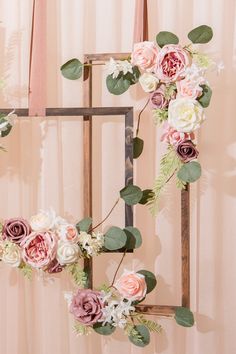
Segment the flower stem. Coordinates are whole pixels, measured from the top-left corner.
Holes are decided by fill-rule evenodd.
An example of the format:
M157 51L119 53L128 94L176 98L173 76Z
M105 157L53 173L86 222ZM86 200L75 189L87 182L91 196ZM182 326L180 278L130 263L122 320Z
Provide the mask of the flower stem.
M149 98L140 112L138 116L138 120L136 132L136 136L138 136L139 132L140 124L141 116L142 114L146 108L150 100Z
M110 287L114 287L113 286L115 282L116 277L122 263L126 254L126 250L123 254L121 259L119 263L113 278L112 283Z
M99 223L93 227L89 230L89 234L91 232L104 223L109 217L115 208L118 203L120 199L121 198L118 198L113 206L105 218Z

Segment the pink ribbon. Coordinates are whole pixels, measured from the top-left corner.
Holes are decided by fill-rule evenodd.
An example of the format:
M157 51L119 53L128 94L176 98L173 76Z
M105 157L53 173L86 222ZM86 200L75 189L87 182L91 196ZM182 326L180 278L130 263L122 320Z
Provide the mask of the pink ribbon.
M134 31L133 38L133 43L141 42L147 40L148 40L148 15L147 4L147 0L136 0L135 11Z
M45 116L46 110L46 43L46 0L33 0L32 25L31 40L30 51L29 84L29 116Z

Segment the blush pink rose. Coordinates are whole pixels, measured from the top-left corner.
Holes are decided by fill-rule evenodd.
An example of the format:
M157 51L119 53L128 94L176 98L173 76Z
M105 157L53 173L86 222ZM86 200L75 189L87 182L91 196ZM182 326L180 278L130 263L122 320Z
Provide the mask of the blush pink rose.
M183 97L188 97L194 99L202 95L202 88L197 84L193 81L184 79L182 80L181 80L176 83L177 89L177 96L178 98Z
M133 53L132 51L131 57L131 61L132 65L137 66L142 70L149 72L152 72L156 66L156 62L158 53L158 48L155 44L154 42L148 41L138 43L134 44Z
M165 45L158 54L157 61L157 65L155 71L157 76L160 81L167 83L174 82L182 78L184 75L185 68L191 64L191 60L190 56L181 46L177 45Z
M162 136L161 137L161 141L163 141L170 144L175 146L186 140L194 140L195 138L195 137L194 133L186 133L180 132L171 127L167 122L166 122L163 127L164 128L164 132Z
M56 235L52 232L48 231L49 232L33 232L21 243L22 251L22 257L25 262L35 268L43 268L49 265L56 256L57 244L57 239Z
M147 286L145 281L145 277L141 274L133 272L129 272L125 271L121 277L116 281L115 286L115 287L124 298L134 300L132 301L139 300L140 300L144 298L147 292Z

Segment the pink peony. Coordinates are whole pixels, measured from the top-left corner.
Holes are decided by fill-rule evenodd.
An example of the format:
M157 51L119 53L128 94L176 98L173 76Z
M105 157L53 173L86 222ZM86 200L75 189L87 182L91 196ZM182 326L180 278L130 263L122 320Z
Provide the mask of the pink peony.
M195 81L183 79L184 80L181 80L176 83L177 87L177 97L188 97L194 99L195 99L200 96L201 96L202 92L202 89Z
M77 293L73 296L72 301L70 307L70 312L74 315L75 319L84 325L93 325L101 319L103 315L102 310L105 307L100 298L101 294L100 292L89 289L78 289Z
M145 281L145 277L141 274L138 273L125 271L121 277L117 280L114 286L124 298L128 299L132 299L133 301L142 299L145 297L147 290L147 286Z
M146 41L134 44L133 53L132 51L131 57L131 61L132 65L137 66L142 70L149 72L153 71L156 65L156 62L158 53L158 49L154 42Z
M171 127L167 122L166 122L163 127L164 128L164 132L162 136L161 137L161 141L163 141L172 145L177 145L181 142L187 140L194 140L195 136L194 133L186 133L180 132Z
M5 222L3 226L2 235L4 240L6 239L19 245L25 237L27 237L31 232L31 227L28 222L24 219L20 218L13 218L6 221Z
M48 231L49 232L42 232L36 231L38 232L33 232L21 243L22 251L22 257L24 261L30 265L35 268L43 268L49 265L51 261L55 258L56 254L57 246L57 239L56 235L52 232Z
M167 83L174 82L177 80L181 79L184 75L185 68L191 64L191 59L189 55L181 46L177 45L166 45L159 51L157 59L156 74L159 80Z

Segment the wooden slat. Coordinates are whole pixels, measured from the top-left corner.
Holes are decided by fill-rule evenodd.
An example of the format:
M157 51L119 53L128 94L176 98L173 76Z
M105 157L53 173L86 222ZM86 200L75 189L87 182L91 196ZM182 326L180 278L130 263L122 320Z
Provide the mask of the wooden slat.
M98 61L96 62L103 61L109 61L111 57L112 58L116 60L123 60L128 58L131 54L132 53L100 53L96 54L85 54L84 58L86 62L91 61L91 62Z
M138 311L147 315L155 315L163 317L174 317L177 306L161 305L147 305L145 304L141 305L142 304L136 306L137 313Z
M186 189L181 191L181 238L182 260L182 306L190 308L190 190L189 183L186 187Z

